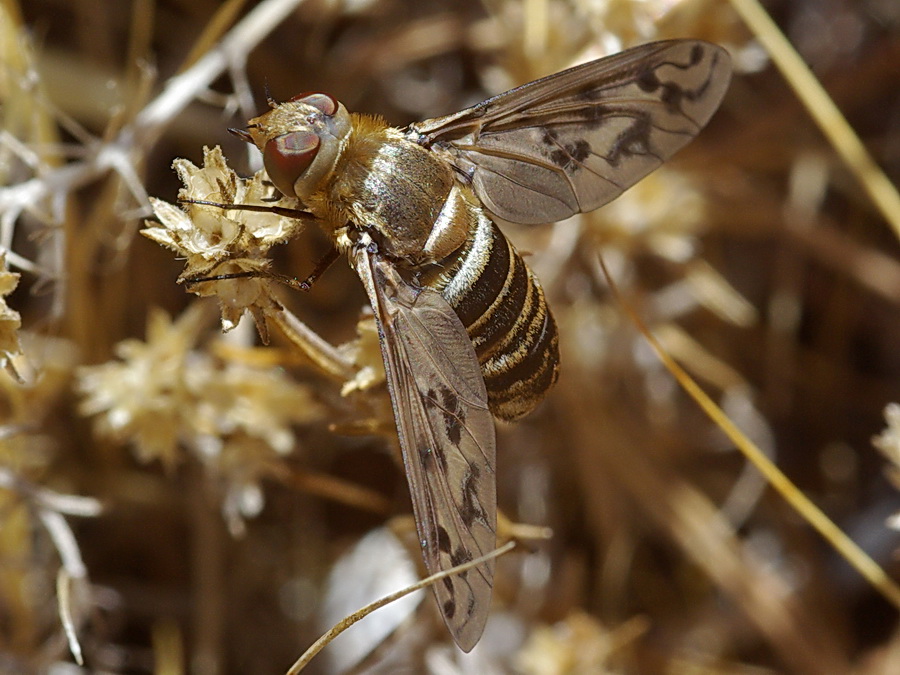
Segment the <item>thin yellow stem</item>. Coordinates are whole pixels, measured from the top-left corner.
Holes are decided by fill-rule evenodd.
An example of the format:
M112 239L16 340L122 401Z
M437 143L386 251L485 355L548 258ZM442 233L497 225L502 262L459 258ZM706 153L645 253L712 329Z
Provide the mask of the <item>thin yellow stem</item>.
M733 7L767 50L773 61L793 88L813 119L869 195L876 206L900 239L900 194L873 159L834 102L785 36L757 0L730 0Z
M465 571L506 553L515 547L515 541L511 541L503 546L485 555L468 562L430 576L412 585L370 604L340 621L321 637L291 666L285 675L296 675L329 643L341 633L354 624L376 610L409 594L432 584L446 577Z
M877 590L896 607L900 610L900 588L871 557L867 554L820 510L811 500L798 490L786 475L741 431L678 363L668 354L633 308L623 300L602 259L598 256L600 264L616 298L642 333L663 363L683 388L695 401L713 422L717 425L764 476L770 485L814 528Z

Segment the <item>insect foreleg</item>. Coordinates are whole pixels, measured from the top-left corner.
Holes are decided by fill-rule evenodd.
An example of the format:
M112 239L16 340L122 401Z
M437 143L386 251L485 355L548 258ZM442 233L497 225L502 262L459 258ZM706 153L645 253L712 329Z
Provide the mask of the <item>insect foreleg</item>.
M317 220L314 215L304 210L268 205L238 204L228 204L204 200L186 199L179 199L179 203L209 206L226 210L236 210L267 213L273 213L281 216L314 222Z

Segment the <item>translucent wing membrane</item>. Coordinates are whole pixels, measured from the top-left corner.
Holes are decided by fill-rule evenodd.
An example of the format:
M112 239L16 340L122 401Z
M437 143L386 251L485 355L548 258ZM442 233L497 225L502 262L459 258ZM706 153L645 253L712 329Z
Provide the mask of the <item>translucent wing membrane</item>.
M353 250L350 258L366 289L380 329L382 353L419 535L428 571L434 574L491 552L496 546L495 433L484 383L475 350L459 318L438 292L427 288L415 288L403 281L393 264L382 259L377 252L361 246ZM459 648L470 651L483 632L490 605L494 566L493 561L467 572L444 579L433 587L445 621Z
M408 136L447 157L469 180L485 207L502 219L521 223L551 222L594 209L612 200L689 142L702 129L722 100L730 78L730 60L724 49L701 41L675 40L641 46L552 75L499 95L458 113L410 125Z

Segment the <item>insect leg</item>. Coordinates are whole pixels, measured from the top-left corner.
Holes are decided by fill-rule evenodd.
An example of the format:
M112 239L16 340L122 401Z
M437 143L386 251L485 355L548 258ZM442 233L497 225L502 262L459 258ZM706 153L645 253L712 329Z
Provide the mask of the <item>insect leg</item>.
M340 254L338 249L332 246L328 252L317 262L313 270L304 281L300 282L301 290L309 290L312 286L330 267L338 258Z
M179 199L179 203L186 204L204 205L227 210L236 210L267 213L274 213L281 216L302 220L315 221L316 219L314 215L304 210L267 205L241 204L228 204L204 200L186 199Z
M276 272L265 270L257 270L187 279L183 281L189 286L200 283L206 282L245 278L265 277L273 279L295 290L309 291L312 286L337 259L341 253L333 246L326 255L318 261L311 273L303 280Z

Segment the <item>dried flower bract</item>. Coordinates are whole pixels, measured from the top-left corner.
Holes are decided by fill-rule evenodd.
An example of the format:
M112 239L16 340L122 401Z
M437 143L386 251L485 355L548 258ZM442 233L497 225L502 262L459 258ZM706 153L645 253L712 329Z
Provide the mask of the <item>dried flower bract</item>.
M251 276L223 280L216 283L190 283L190 290L200 296L215 296L219 299L224 330L234 329L246 309L253 315L264 341L268 334L265 321L266 312L281 309L271 290L272 280L264 275L271 263L267 255L270 248L291 238L302 228L305 221L272 213L223 208L194 202L210 202L223 205L298 208L298 201L284 198L272 202L273 193L278 194L266 181L265 172L259 172L249 179L240 178L227 164L219 146L204 149L204 167L198 167L186 159L176 159L172 164L185 186L178 192L182 208L158 199L151 199L154 212L160 223L149 222L142 234L186 257L186 264L178 282L188 282L212 276L246 274Z
M257 494L256 484L262 476L282 474L281 459L295 449L295 437L291 425L315 422L322 417L322 410L306 387L291 381L280 369L252 367L236 361L221 361L194 347L205 322L201 306L194 306L174 322L160 310L150 314L146 341L124 340L115 349L120 360L79 369L79 388L84 397L80 412L95 416L97 432L115 441L131 443L142 462L158 459L170 468L180 462L184 451L203 462L224 485L224 511L233 528L241 516L255 515L246 504L261 504L261 497L247 499L247 490Z
M8 271L5 253L0 253L0 361L5 367L10 368L9 357L21 352L18 332L21 325L21 318L18 312L7 306L6 297L17 287L20 275Z

